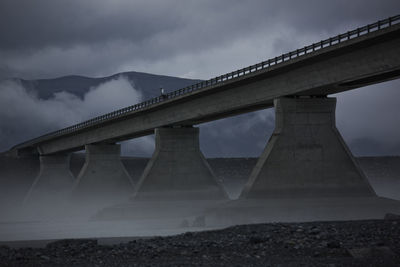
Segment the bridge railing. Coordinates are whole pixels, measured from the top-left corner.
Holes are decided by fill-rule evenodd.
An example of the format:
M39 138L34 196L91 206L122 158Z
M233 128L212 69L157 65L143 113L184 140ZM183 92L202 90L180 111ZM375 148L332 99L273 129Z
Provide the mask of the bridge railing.
M113 112L102 115L72 126L55 131L34 139L45 139L49 137L66 134L110 120L123 116L129 113L143 109L166 100L181 96L199 90L220 84L230 80L248 75L254 72L267 69L277 65L303 56L327 47L330 47L349 40L360 37L387 27L400 23L400 14L356 29L321 41L281 55L271 59L231 72L218 76L208 80L199 82L195 84L170 92L163 96L156 97L140 103L117 110Z

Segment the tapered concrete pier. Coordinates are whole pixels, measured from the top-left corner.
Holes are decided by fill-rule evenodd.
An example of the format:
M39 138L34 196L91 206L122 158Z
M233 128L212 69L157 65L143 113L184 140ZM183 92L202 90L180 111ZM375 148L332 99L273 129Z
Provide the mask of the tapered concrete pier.
M143 174L137 186L133 199L136 200L155 200L159 199L170 200L216 200L227 199L227 194L220 183L215 176L209 165L200 150L199 143L199 129L191 127L182 127L178 128L158 128L155 130L156 140L156 149Z
M85 163L80 172L74 186L72 198L78 201L82 200L89 201L113 200L118 201L128 199L133 192L133 184L132 180L121 161L120 156L121 148L119 144L93 144L85 146L86 152L86 156Z
M39 203L42 201L47 202L62 201L66 200L67 196L71 191L74 181L75 180L70 170L70 153L58 153L60 154L48 155L44 155L40 156L40 170L24 200L25 204L43 204L47 203Z
M274 101L276 117L275 129L264 151L260 157L242 193L240 198L273 198L326 197L341 197L374 196L375 193L342 138L335 125L335 116L336 98L316 98L310 97L308 98L279 98Z
M346 145L335 125L335 110L336 98L316 97L294 98L279 98L274 101L276 116L275 129L238 200L223 203L206 211L206 225L213 225L226 226L237 224L272 222L280 221L284 222L301 221L330 220L383 219L386 213L400 213L400 202L377 196Z
M177 128L156 128L155 133L156 149L135 188L135 192L129 202L111 206L100 211L92 218L96 220L126 220L155 219L159 220L159 227L165 227L169 222L175 227L182 223L183 218L202 214L207 209L221 203L228 201L228 196L221 184L217 179L203 155L199 145L199 129L191 127L181 127Z

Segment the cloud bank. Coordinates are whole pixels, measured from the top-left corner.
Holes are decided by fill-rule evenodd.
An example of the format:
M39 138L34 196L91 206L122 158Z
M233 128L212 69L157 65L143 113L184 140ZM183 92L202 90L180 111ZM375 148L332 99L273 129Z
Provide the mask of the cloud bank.
M117 78L109 81L89 90L82 99L70 93L64 91L54 94L50 99L44 100L39 98L35 92L27 90L19 82L7 80L0 83L0 137L1 141L0 151L6 150L10 146L44 134L48 132L60 129L80 122L142 101L142 94L132 86L132 82L123 76ZM137 142L130 145L138 145L138 150L147 152L153 148L146 138L144 142Z

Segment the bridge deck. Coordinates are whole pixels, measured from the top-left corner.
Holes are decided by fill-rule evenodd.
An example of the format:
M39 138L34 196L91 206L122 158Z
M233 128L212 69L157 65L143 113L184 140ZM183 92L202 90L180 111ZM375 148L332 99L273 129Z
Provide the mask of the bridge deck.
M41 154L49 154L64 151L74 151L83 149L85 144L101 142L113 142L125 140L150 134L158 127L176 125L192 125L261 109L272 107L273 99L284 96L315 95L327 95L352 89L375 83L397 78L400 74L400 16L395 16L322 41L257 64L192 85L169 93L163 97L159 97L97 117L87 121L50 133L15 146L11 150L20 150L38 148Z

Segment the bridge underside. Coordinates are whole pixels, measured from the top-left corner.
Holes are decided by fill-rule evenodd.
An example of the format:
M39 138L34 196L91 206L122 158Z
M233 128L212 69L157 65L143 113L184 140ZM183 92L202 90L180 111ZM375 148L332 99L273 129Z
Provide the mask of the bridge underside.
M214 175L199 148L199 129L190 127L169 127L156 129L156 149L141 178L133 192L130 180L119 158L120 149L118 145L106 144L88 145L86 162L77 180L72 198L82 201L101 201L112 195L121 196L120 201L126 200L125 204L110 207L97 214L96 219L133 219L158 216L175 217L180 215L191 216L205 212L208 223L246 223L279 220L283 220L344 219L380 219L388 212L400 213L400 204L395 201L378 198L360 169L335 126L335 114L336 98L313 97L283 97L275 100L276 122L275 130L262 154L238 200L228 201L225 191ZM53 173L69 173L66 163L68 158L57 155L41 156L41 183L53 178L44 173L46 169L51 169ZM32 189L32 193L39 184L38 178ZM67 177L61 175L66 182L71 180ZM93 193L97 193L99 197L93 197ZM69 183L66 188L71 188Z
M376 218L389 210L383 207L390 207L395 212L400 212L398 203L389 203L378 199L360 170L336 128L334 113L336 100L325 96L332 94L400 77L400 23L365 35L326 47L321 46L319 50L299 56L295 59L273 64L266 69L257 69L228 80L222 79L203 88L165 99L109 118L105 116L102 120L73 127L69 130L43 136L16 146L13 150L26 154L38 150L42 158L41 175L36 184L50 184L49 179L57 168L64 173L65 182L70 178L64 164L47 164L44 155L55 159L63 153L81 150L86 146L89 157L75 187L75 192L87 192L94 189L104 193L112 187L111 192L125 191L124 196L129 196L130 183L119 160L119 152L109 154L107 149L101 151L101 156L91 152L91 145L95 151L103 143L113 143L154 133L156 128L157 149L135 191L134 200L155 198L164 199L174 195L178 199L225 199L223 189L219 186L198 147L198 130L185 127L256 110L272 107L275 100L276 116L276 129L239 199L224 207L241 207L243 216L251 205L264 205L285 199L290 203L305 203L301 209L309 207L305 199L327 203L322 209L326 214L332 206L339 207L337 216L345 216L347 203L358 203L351 212L361 210L363 218ZM370 214L364 203L370 203L373 210ZM112 178L116 173L118 177L115 185ZM273 211L265 208L262 213ZM301 206L291 206L293 210Z

